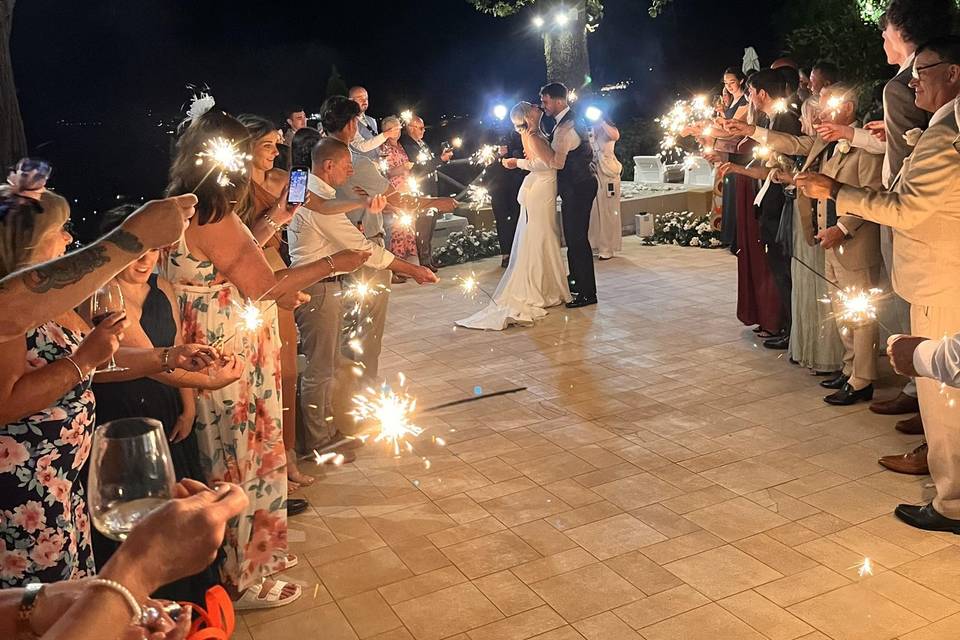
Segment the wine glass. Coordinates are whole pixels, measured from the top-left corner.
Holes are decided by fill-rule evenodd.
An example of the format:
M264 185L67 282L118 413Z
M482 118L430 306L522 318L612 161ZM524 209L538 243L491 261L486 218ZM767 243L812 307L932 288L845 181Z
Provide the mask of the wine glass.
M121 288L117 282L111 281L95 292L91 299L90 315L92 324L95 326L99 324L112 314L117 313L126 313ZM94 373L124 371L128 368L120 367L116 364L115 358L112 354L109 366L94 371Z
M175 479L169 448L162 424L158 420L147 418L123 418L98 426L93 435L92 456L88 484L88 503L94 526L106 536L114 540L123 541L137 522L172 498Z

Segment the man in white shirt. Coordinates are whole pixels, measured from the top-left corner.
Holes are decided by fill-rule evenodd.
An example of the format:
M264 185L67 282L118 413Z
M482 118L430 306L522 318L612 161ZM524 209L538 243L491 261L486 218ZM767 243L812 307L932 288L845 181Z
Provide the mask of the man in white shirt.
M939 339L930 339L922 337L900 335L890 336L887 352L892 365L896 372L906 376L929 378L939 383L955 388L960 388L960 333Z
M437 277L428 269L410 264L395 257L380 244L367 239L346 216L346 212L361 206L378 213L386 206L387 200L381 193L363 200L338 198L335 187L343 185L353 174L352 156L348 146L341 141L329 137L321 140L312 151L312 171L308 179L309 201L298 210L288 228L289 247L292 266L315 261L348 249L369 253L364 269L389 274L391 270L412 277L419 283L437 282ZM344 438L331 418L333 414L331 388L335 375L341 323L341 277L335 276L319 282L306 290L311 296L311 301L294 311L300 335L300 345L308 363L301 377L300 396L302 423L298 425L297 452L308 456L312 451L336 448L350 462L355 456L343 444ZM352 358L364 363L366 369L376 371L376 361L368 358L378 358L386 309L387 291L381 291L370 299L377 302L360 311L364 317L377 317L359 338L360 353L352 354ZM348 446L356 446L357 441L349 441Z
M893 284L895 291L911 305L911 334L937 336L960 333L960 153L957 149L958 125L954 110L960 90L960 37L948 36L931 40L918 50L912 72L917 106L933 114L929 126L920 137L911 156L906 159L889 192L879 192L847 186L821 174L800 174L796 183L809 197L834 199L838 213L855 215L894 228L894 259ZM927 444L925 457L938 494L927 506L899 505L894 514L914 528L960 533L960 438L957 434L957 405L960 393L941 389L932 379L917 380L919 402Z

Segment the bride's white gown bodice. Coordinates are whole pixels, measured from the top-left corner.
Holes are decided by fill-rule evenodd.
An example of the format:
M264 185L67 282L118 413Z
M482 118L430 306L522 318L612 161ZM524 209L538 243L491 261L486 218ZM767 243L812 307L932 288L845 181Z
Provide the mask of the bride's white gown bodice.
M460 326L477 329L502 330L512 324L529 324L547 314L546 309L571 300L565 264L562 256L556 206L557 196L557 172L538 159L528 162L529 172L522 183L518 197L521 208L516 233L510 255L510 264L493 295L493 302L468 318L455 322Z

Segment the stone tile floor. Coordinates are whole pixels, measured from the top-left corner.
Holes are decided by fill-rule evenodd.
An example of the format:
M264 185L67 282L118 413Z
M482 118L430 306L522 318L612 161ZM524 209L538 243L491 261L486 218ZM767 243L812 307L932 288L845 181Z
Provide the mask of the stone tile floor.
M319 480L303 492L314 508L290 521L289 544L302 562L285 576L304 586L304 596L292 606L243 615L236 638L260 640L350 639L405 640L753 640L941 640L960 639L960 536L917 532L894 520L892 510L898 502L930 499L929 479L895 475L876 465L877 454L904 451L916 441L893 430L895 418L872 415L864 405L836 409L822 404L818 380L776 352L766 351L736 319L736 263L727 251L643 246L627 237L623 256L597 265L601 305L578 311L555 310L538 326L488 333L453 328L452 320L469 314L486 299L466 300L451 278L473 270L490 292L501 275L497 259L443 270L439 287L400 286L393 292L382 369L390 377L403 370L421 407L520 385L527 391L420 415L417 423L428 429L416 442L416 453L395 457L383 443L364 447L354 465L310 470ZM887 366L880 396L893 394L897 382ZM874 564L873 576L857 575L865 556Z

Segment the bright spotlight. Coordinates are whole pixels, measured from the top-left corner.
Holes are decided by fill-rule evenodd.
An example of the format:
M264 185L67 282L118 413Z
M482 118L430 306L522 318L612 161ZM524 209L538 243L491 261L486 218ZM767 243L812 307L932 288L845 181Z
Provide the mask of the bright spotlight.
M543 27L545 23L544 19L538 15L532 18L532 23L535 28L539 29Z
M493 113L495 117L499 120L503 120L507 116L508 110L506 106L502 104L497 104L493 109Z
M566 26L569 20L569 16L566 12L560 11L562 12L556 14L555 19L556 24L561 27Z
M603 116L603 112L598 107L594 106L589 106L585 111L586 118L592 122L597 122Z

